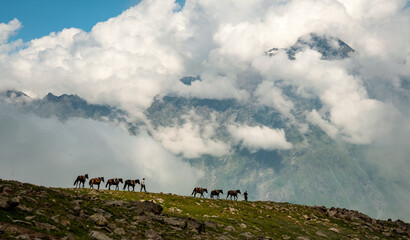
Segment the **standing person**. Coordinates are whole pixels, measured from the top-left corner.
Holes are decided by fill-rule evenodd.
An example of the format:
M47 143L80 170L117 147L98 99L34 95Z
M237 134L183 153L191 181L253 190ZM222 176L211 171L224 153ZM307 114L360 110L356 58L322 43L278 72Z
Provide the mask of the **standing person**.
M147 191L146 192L145 182L145 178L143 178L141 182L141 187L140 192L141 192L143 188L146 193Z
M248 201L248 194L246 190L243 195L244 195L245 201Z

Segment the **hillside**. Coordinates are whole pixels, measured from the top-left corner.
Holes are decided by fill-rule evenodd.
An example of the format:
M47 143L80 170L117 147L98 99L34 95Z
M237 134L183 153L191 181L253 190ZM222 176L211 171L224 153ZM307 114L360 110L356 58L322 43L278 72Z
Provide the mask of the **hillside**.
M286 203L268 202L251 202L203 199L163 193L146 193L105 190L48 188L14 181L0 180L0 239L7 239L410 239L410 225L401 221L385 221L372 219L361 213L344 209L305 206Z

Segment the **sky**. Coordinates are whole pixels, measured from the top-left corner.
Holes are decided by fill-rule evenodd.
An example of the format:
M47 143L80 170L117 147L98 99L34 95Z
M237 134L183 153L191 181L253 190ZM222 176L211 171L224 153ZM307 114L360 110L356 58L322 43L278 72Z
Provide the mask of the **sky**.
M24 0L2 0L0 3L0 23L8 22L16 18L22 22L22 28L18 31L16 35L9 39L12 41L19 38L26 42L36 38L40 38L52 32L58 32L65 28L80 28L86 31L90 31L93 26L97 23L119 15L125 10L133 6L138 4L141 0L97 0L83 1L79 0L67 1L39 0L38 1ZM182 7L185 2L184 0L176 0Z
M194 113L187 115L185 124L154 129L144 114L158 96L170 95L212 99L235 99L239 102L274 108L302 133L308 130L307 122L298 122L294 115L295 105L282 89L291 85L300 97L321 100L321 109L306 110L303 114L308 123L318 126L332 138L352 144L400 148L402 155L408 156L406 144L410 142L409 84L410 80L410 13L409 2L405 0L225 0L187 0L182 8L173 0L111 1L59 1L59 6L53 1L15 1L2 0L0 4L0 91L15 89L24 92L33 98L41 98L49 92L56 94L76 94L91 103L111 105L127 111L131 120L144 121L148 128L130 140L127 134L98 123L77 121L64 123L52 121L54 129L40 128L50 123L37 117L23 117L5 106L0 107L0 121L5 129L21 117L21 136L12 136L13 141L21 145L10 145L5 138L0 138L4 146L17 152L12 146L24 146L24 139L56 139L55 132L63 131L68 139L82 139L82 129L92 128L98 140L96 149L128 141L136 144L125 145L122 151L136 158L125 162L115 149L106 149L115 162L140 166L165 166L169 158L190 173L184 182L194 182L200 175L183 162L181 157L196 157L208 154L219 156L228 155L234 147L239 145L252 151L294 148L283 129L227 123L232 141L224 142L217 138L218 124L213 117L201 119ZM349 58L330 61L322 59L319 52L306 48L296 54L293 61L281 50L272 57L264 53L272 48L287 49L300 39L310 41L311 32L331 39L340 38L356 51ZM145 167L138 173L159 179L156 186L166 183L177 175L177 170L161 175ZM156 163L150 163L143 148L134 147L145 141L157 150ZM201 79L186 86L179 80L183 77L200 75ZM80 144L76 146L75 161L81 162L80 154L90 152ZM402 171L409 171L408 163L401 158L393 165ZM48 145L44 142L31 151L37 154ZM177 193L185 186L174 186ZM339 47L337 41L332 40L334 47ZM55 153L62 145L55 144ZM30 131L34 127L45 131ZM40 160L44 157L39 154L36 159ZM379 160L380 167L386 162ZM73 132L74 126L81 130Z

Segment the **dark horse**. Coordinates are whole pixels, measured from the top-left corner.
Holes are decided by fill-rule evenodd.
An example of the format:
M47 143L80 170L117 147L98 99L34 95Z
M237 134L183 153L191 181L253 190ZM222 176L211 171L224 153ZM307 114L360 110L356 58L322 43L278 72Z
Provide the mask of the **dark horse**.
M104 181L104 177L97 177L99 178L94 178L90 179L89 183L90 187L90 188L94 188L93 185L98 185L98 190L102 181L103 183Z
M84 189L84 185L86 181L87 178L88 180L88 174L84 174L86 175L81 175L77 177L74 183L74 187L75 185L77 188L77 183L79 188L80 187L82 182L83 186Z
M238 195L238 193L241 194L240 190L229 190L227 196L226 200L230 195L230 199L231 201L233 196L235 201L236 200L238 199L237 193Z
M133 191L134 191L136 184L140 184L140 183L139 179L135 179L137 180L126 180L124 184L123 190L125 190L125 189L128 185L128 191L130 191L129 189L130 185L133 189Z
M115 179L111 179L107 180L106 188L108 185L109 191L111 186L111 185L115 185L116 186L115 190L119 190L119 183L123 183L123 179L121 178L113 178Z
M205 192L208 193L207 189L205 188L195 187L193 190L192 194L190 195L194 195L195 198L196 194L200 194L201 196L199 197L204 197L203 193Z
M210 196L210 198L214 199L212 198L215 196L217 196L218 200L220 198L219 195L219 194L223 194L223 190L212 190Z

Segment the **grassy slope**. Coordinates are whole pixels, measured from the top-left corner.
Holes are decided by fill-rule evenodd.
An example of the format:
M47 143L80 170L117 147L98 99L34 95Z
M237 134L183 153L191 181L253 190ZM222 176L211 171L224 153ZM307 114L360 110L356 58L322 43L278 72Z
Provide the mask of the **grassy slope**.
M195 234L191 232L182 232L187 230L176 230L166 225L153 222L148 224L141 222L134 227L134 236L144 238L145 229L154 228L164 239L175 238L195 238L199 235L205 238L216 238L220 236L245 239L244 234L251 238L267 237L275 239L295 239L300 236L307 237L311 239L350 239L354 238L365 239L372 237L386 238L382 233L365 227L361 227L356 223L329 217L311 207L286 203L264 202L251 202L203 199L159 193L148 193L82 189L57 189L47 188L26 184L20 185L14 182L0 181L2 185L11 185L16 188L15 193L21 197L20 204L33 210L29 212L16 209L7 211L0 208L0 223L6 224L12 224L17 227L22 227L56 237L71 236L77 239L88 239L89 231L93 229L93 225L87 217L75 221L68 215L74 207L74 200L83 200L81 208L88 216L95 213L100 209L112 215L111 219L116 226L126 229L131 223L139 218L132 213L119 207L109 207L103 204L108 200L118 200L133 201L146 200L153 201L164 207L163 215L181 218L193 218L201 222L212 221L216 228L207 227L203 234ZM37 222L48 223L58 228L48 231L40 225L32 223ZM35 216L33 221L27 220L26 216ZM0 239L6 238L7 236L0 231ZM226 230L227 226L232 226L235 230ZM70 221L70 225L62 224L66 221ZM398 235L393 235L388 239L394 239ZM115 238L115 234L111 233L110 237ZM126 239L132 235L125 235ZM386 225L394 223L385 222Z

